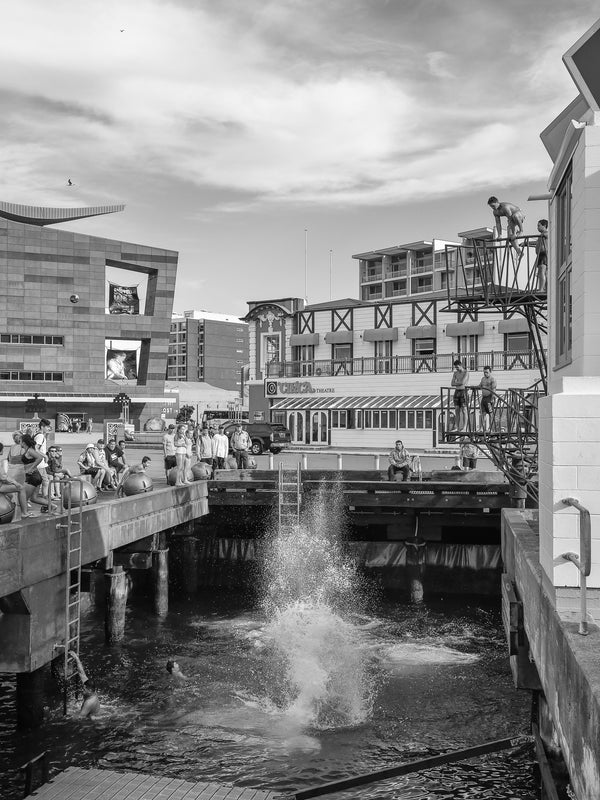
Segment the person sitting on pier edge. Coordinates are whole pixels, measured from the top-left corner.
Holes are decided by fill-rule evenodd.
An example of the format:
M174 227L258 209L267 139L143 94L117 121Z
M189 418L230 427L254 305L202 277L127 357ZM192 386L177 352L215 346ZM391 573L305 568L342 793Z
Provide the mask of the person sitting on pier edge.
M126 467L120 475L119 482L116 488L116 497L122 497L124 493L123 490L123 485L126 479L131 475L145 473L149 463L151 462L151 458L148 456L144 456L140 464L129 466Z
M461 445L460 454L462 461L463 470L468 471L476 469L477 463L477 448L470 441L466 440Z
M111 437L104 448L105 457L110 468L114 469L117 476L127 467L127 459L122 449L118 447L115 439Z
M455 429L459 431L463 430L466 426L467 417L466 404L467 400L466 395L469 373L463 365L461 361L458 359L453 362L454 369L451 384L454 389L453 401L455 417Z
M85 718L97 715L100 711L100 702L93 683L89 680L78 655L70 649L69 656L75 663L82 687L83 701L77 716Z
M41 512L49 511L54 514L59 514L60 511L57 505L52 503L48 507L48 498L44 496L41 492L43 485L43 480L39 470L38 465L44 460L42 455L36 447L33 437L28 434L22 434L21 439L21 457L25 473L25 488L28 501L41 506Z
M400 439L395 442L395 449L390 452L389 456L388 479L393 482L397 472L402 472L402 481L407 481L410 476L410 469L411 457Z
M238 469L248 469L249 463L248 459L252 443L248 432L244 430L241 423L236 423L235 429L231 437L231 447L235 456Z
M51 481L50 488L50 493L52 497L60 497L61 493L60 486L60 480L65 479L71 479L72 476L69 470L64 467L62 463L62 449L56 445L52 445L48 448L47 455L47 471Z
M34 514L28 512L27 503L27 496L25 486L13 480L9 476L9 466L8 461L9 455L8 451L4 452L4 445L0 442L0 494L10 495L17 494L21 513L21 518L26 518L33 517Z
M183 674L179 665L175 660L168 660L166 663L166 669L169 674L174 678L180 681L186 681L187 677Z
M103 439L98 439L96 447L95 456L99 467L105 472L103 487L106 492L116 488L117 482L116 470L109 465L105 452L105 444Z
M106 472L98 463L96 445L93 443L89 443L81 454L77 462L80 469L80 474L84 475L88 475L92 477L92 485L99 491L104 491L102 486Z

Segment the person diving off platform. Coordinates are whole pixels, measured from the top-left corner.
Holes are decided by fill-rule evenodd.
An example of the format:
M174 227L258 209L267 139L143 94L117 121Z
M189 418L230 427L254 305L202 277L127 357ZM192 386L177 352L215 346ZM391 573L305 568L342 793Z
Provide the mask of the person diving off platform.
M507 237L511 246L519 257L523 248L517 243L517 236L523 236L523 225L525 217L523 213L519 207L512 203L504 201L499 201L497 197L491 196L486 203L491 207L495 220L495 238L502 238L502 217L507 217Z

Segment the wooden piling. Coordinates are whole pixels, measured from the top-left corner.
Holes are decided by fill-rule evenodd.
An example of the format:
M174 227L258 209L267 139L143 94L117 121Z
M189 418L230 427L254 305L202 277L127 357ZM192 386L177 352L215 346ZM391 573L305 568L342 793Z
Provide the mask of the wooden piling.
M105 584L104 571L100 568L93 568L90 573L90 600L93 606L97 609L102 609L105 605Z
M185 539L183 545L183 566L182 570L183 586L186 593L191 594L197 593L198 587L198 540L191 537Z
M23 728L35 728L40 726L44 719L44 686L46 674L46 668L42 667L29 673L17 673L16 696L17 726Z
M120 642L124 637L126 604L128 591L126 574L122 566L115 566L104 573L105 583L105 640L108 645Z
M165 616L168 612L168 549L154 550L152 556L152 566L154 590L154 611L157 616Z

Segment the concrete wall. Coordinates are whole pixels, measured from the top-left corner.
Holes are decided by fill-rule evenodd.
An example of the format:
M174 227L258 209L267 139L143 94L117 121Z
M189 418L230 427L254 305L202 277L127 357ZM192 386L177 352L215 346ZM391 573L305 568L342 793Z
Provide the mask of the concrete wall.
M518 595L523 602L525 630L529 641L531 654L536 664L546 700L552 716L556 733L578 800L597 800L600 795L600 663L598 657L600 646L600 629L592 624L589 637L578 635L576 623L564 621L554 607L554 600L544 587L543 572L538 559L539 540L537 534L521 511L506 509L502 513L502 554L505 571L516 585Z

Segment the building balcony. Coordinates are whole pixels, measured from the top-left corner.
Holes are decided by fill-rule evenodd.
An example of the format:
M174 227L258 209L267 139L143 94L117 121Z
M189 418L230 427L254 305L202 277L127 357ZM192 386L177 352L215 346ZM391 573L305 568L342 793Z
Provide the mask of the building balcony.
M452 353L414 356L410 355L383 357L364 357L349 359L339 359L304 361L272 362L266 366L267 377L274 378L326 377L358 375L426 373L437 372L452 373L454 359L461 359L469 371L482 371L487 364L497 371L522 370L537 370L536 356L531 350L525 351L491 351L464 354Z
M370 272L361 275L361 283L370 283L382 280L383 274L382 270Z
M411 271L411 275L414 275L433 272L433 265L431 261L427 261L429 262L416 263L412 265Z
M402 278L407 278L407 269L405 265L403 268L395 270L390 270L386 271L385 280L397 279Z

